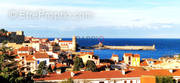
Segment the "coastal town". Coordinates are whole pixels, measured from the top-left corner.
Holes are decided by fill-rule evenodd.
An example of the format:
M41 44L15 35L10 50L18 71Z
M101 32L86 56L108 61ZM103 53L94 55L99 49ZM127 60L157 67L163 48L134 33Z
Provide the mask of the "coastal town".
M141 58L141 54L125 53L122 55L112 54L110 59L103 59L99 58L99 56L94 54L94 51L82 51L78 48L78 44L76 36L72 36L72 40L69 41L56 38L54 40L50 40L47 38L38 38L30 36L24 36L24 31L9 32L1 29L0 35L1 35L0 53L1 57L1 71L0 76L3 77L3 71L5 71L6 66L9 66L11 64L15 64L12 66L16 66L15 70L19 71L18 72L18 76L23 77L27 77L30 75L29 79L35 83L180 83L180 55L175 55L172 57L162 57L158 59L146 58ZM6 56L14 56L13 60L11 59L5 59ZM119 56L123 56L121 60ZM167 82L162 82L164 80ZM7 65L6 62L9 64Z

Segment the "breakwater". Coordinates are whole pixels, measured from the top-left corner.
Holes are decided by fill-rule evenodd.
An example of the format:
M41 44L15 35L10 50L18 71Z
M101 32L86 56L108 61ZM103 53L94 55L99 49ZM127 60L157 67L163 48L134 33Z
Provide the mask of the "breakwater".
M93 48L98 49L113 49L126 50L155 50L155 48L156 50L155 45L149 46L114 46L106 45L102 45L104 44L100 42L99 44L92 46Z
M149 46L113 46L105 45L102 47L97 48L97 49L101 48L102 49L114 49L127 50L155 50L155 48L156 50L155 45Z

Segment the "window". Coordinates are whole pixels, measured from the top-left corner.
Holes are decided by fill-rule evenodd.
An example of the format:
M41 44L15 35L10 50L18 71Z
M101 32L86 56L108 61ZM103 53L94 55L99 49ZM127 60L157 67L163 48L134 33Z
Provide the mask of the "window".
M40 61L38 59L37 63L38 65Z
M103 82L98 82L101 83L105 83Z
M131 83L133 83L132 79L130 82Z
M127 83L126 79L125 81L124 79L124 83Z
M30 65L32 63L28 62L27 65Z
M27 68L28 71L32 70L30 69L32 68Z
M129 57L129 62L131 59L131 57Z

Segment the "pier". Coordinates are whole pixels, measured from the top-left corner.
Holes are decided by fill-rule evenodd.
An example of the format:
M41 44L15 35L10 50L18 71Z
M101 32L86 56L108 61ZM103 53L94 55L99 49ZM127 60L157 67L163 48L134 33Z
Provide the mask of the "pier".
M149 46L116 46L104 45L101 43L100 43L97 45L92 46L96 49L113 49L126 50L155 50L155 48L156 50L155 45Z

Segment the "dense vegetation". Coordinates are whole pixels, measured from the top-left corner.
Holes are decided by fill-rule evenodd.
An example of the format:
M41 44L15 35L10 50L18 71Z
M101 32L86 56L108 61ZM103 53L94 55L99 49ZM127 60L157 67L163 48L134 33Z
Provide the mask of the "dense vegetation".
M7 53L13 49L8 48L4 46L0 49L1 52L3 52L0 56L0 81L6 83L24 83L24 82L28 83L33 82L30 75L27 75L26 77L21 74L20 70L17 65L18 62L13 59L17 56L13 55L9 55L11 54Z
M76 57L75 57L74 64L73 71L79 71L81 67L82 69L84 66L84 62L83 64L82 58Z
M86 64L86 70L88 71L92 71L93 72L97 71L97 68L95 63L93 62L95 61L89 60L88 60Z
M44 61L40 62L40 63L38 67L38 70L36 70L36 75L42 77L48 73L47 70L46 62Z
M172 77L168 76L156 76L156 83L175 83Z

